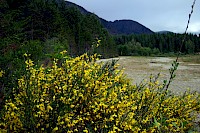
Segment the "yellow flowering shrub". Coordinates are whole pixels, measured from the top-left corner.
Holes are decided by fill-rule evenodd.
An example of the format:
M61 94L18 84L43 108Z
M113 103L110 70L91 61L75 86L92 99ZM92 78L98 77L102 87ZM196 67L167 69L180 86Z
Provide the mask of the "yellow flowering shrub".
M0 132L83 132L107 132L111 133L118 132L174 132L182 132L189 131L193 125L192 123L196 113L199 113L200 103L199 93L194 94L186 93L182 96L175 96L164 90L163 85L158 83L156 80L152 80L148 83L142 83L139 85L131 85L129 81L123 76L123 72L116 69L116 64L106 64L96 63L97 55L94 55L89 57L85 54L75 58L69 58L62 63L58 64L58 60L54 60L51 66L47 67L40 66L40 67L35 66L33 62L29 59L25 62L27 66L26 69L26 74L21 77L18 81L18 86L13 88L14 98L7 99L5 105L0 123Z

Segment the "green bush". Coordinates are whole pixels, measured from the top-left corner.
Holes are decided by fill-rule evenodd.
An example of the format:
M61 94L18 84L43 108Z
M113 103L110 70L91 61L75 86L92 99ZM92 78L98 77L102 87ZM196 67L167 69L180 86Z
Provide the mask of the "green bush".
M199 113L200 106L199 102L200 98L198 93L192 94L186 92L183 96L175 96L164 90L164 86L152 77L149 82L142 83L139 85L131 85L129 81L125 79L122 72L117 69L117 65L96 63L97 56L96 55L88 57L87 54L78 57L65 60L61 65L57 65L57 59L48 67L40 66L39 68L35 66L33 62L29 59L26 60L26 74L21 76L18 80L18 86L13 88L14 98L7 99L3 110L1 113L0 132L84 132L107 132L111 133L116 132L186 132L193 128L193 121L195 118L195 114Z
M122 56L138 56L136 55L145 56L151 56L160 54L160 53L159 49L155 48L151 49L150 47L142 47L141 44L136 42L137 43L130 43L123 45L118 45L118 54Z

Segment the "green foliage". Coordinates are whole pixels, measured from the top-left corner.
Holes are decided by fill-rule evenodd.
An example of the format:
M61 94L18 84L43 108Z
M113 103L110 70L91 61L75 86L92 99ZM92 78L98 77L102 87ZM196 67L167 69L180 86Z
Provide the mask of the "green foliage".
M118 51L119 55L126 55L124 56L130 55L128 56L133 55L148 56L153 55L157 55L161 52L156 48L154 48L152 49L148 47L142 47L140 43L135 41L134 38L133 40L123 45L118 45Z
M179 52L180 48L180 44L184 43L183 42L182 41L184 37L184 35L182 34L169 33L165 34L150 34L134 35L124 36L126 35L120 36L115 36L114 38L116 43L119 47L121 49L128 49L128 53L129 52L131 51L132 47L130 47L126 44L133 43L131 44L136 44L131 41L133 40L138 43L143 47L145 48L145 49L141 51L144 51L144 54L147 54L150 47L151 51L154 49L156 51L152 53L159 55L160 54L168 54L175 53ZM186 37L186 43L183 44L183 46L181 52L185 54L191 54L200 52L200 37L196 36L198 35L187 34ZM128 55L126 54L123 51L123 55ZM120 49L119 52L121 51ZM128 54L131 55L130 53Z
M68 43L67 39L64 39L62 40L58 38L53 38L46 40L44 44L45 46L45 51L43 51L46 56L47 54L47 57L49 57L53 59L53 58L57 58L56 55L60 53L58 52L64 51L62 50L68 49L69 45L68 47Z
M29 0L31 1L2 1L9 6L3 8L4 10L0 13L0 17L1 29L0 28L1 39L8 38L14 40L18 40L21 42L32 40L39 40L43 42L49 39L56 38L63 40L67 39L69 45L68 50L70 55L75 56L80 55L90 50L92 45L96 38L102 40L101 48L100 46L96 52L102 52L99 54L105 54L105 57L111 57L117 55L112 37L108 33L108 32L104 30L101 24L95 15L89 14L85 15L81 13L78 9L71 7L66 6L64 1L60 3L54 0L49 0L47 1L43 0L39 0L35 1ZM111 49L113 52L102 50L104 49ZM15 6L11 5L15 4Z
M190 56L192 55L181 56L180 59L180 60L185 62L189 62L192 63L190 62L200 64L200 59L199 61L200 57L200 54L196 54L198 55L194 55Z
M187 55L188 54L193 54L195 50L195 46L193 42L191 40L187 40L189 41L186 41L185 47Z
M18 85L12 89L14 96L7 99L4 108L1 112L0 124L1 126L0 132L107 132L111 133L116 132L141 132L145 133L150 132L187 132L191 130L193 126L193 121L200 108L200 94L185 92L185 95L175 96L164 89L164 86L157 81L158 77L150 76L150 81L142 83L138 85L131 85L128 80L123 77L123 73L116 68L115 60L110 64L100 64L96 63L97 56L96 55L88 57L86 53L78 57L65 60L61 65L58 65L58 59L54 60L51 66L45 68L42 64L40 67L35 66L33 61L28 58L25 62L26 64L26 72L18 80ZM62 53L64 58L66 56ZM0 74L3 74L1 70Z
M40 60L43 56L44 58L44 54L43 50L45 49L44 47L44 43L40 41L36 40L29 40L31 41L24 42L21 46L21 50L18 51L20 52L19 55L23 55L23 53L27 53L31 54L32 58L36 61Z

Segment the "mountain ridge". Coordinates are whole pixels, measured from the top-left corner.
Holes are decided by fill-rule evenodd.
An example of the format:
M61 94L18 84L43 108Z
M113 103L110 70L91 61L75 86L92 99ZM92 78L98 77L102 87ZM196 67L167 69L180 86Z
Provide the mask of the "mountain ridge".
M74 3L73 2L65 1L66 5L67 6L74 7L78 9L83 14L92 14L96 16L102 24L108 31L110 34L115 35L119 35L126 34L124 35L137 34L153 34L154 32L140 23L136 21L128 19L117 20L113 21L108 21L100 17L95 14L88 11L83 7L81 7L81 6Z
M172 31L162 30L164 31L157 31L156 33L160 34L164 34L173 33Z
M126 35L133 34L150 34L155 33L148 28L136 21L128 19L121 19L123 20L108 21L107 20L105 25L105 21L103 25L107 28L110 33L115 35L118 34L128 34Z

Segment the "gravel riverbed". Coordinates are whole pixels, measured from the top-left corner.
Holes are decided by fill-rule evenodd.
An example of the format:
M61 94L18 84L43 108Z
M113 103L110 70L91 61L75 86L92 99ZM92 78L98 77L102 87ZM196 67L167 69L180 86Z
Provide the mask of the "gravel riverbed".
M145 57L125 56L120 56L122 57L107 59L103 59L99 61L101 62L110 61L114 59L119 61L117 62L120 66L120 68L124 68L124 72L126 75L126 77L130 79L133 84L138 84L143 80L149 80L149 78L151 74L156 75L160 72L160 76L159 81L162 82L165 80L169 80L169 70L171 66L172 62L176 59L173 57ZM190 91L192 92L196 91L200 93L200 64L195 63L191 62L186 62L180 61L179 64L180 62L178 69L175 74L176 74L176 76L169 88L172 92L176 94L180 94L184 92L188 89L192 90Z

